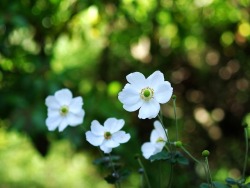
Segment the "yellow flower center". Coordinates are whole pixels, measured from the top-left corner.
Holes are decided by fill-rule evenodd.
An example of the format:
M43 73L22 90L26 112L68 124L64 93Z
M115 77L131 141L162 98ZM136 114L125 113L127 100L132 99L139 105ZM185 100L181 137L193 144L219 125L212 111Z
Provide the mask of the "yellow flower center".
M155 91L151 88L147 87L148 88L143 88L141 91L140 96L143 100L148 101L152 98L153 98L154 92Z
M112 134L109 132L105 132L104 134L104 138L107 140L109 140L111 138Z
M156 142L158 143L159 142L165 142L163 138L161 137L159 137Z
M68 106L62 106L60 109L60 115L62 116L66 116L67 115L69 111Z

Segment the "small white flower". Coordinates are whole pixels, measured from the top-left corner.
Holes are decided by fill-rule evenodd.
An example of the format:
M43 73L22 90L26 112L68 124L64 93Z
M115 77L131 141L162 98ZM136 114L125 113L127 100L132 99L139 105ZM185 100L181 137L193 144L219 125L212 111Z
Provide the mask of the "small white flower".
M117 147L122 143L127 143L130 138L130 134L120 130L124 125L125 124L124 120L121 119L119 120L115 118L109 118L104 122L104 126L103 126L96 120L92 121L91 126L91 131L88 131L84 134L86 134L86 140L91 144L95 146L99 146L101 150L105 153L109 153L113 150L111 149Z
M48 116L46 120L46 124L49 130L49 131L53 131L58 127L60 132L64 130L68 125L72 126L76 126L82 123L85 113L83 109L82 110L83 101L82 97L80 97L72 98L72 94L70 90L68 89L62 89L58 91L56 91L54 96L48 96L45 101L46 105L48 108Z
M163 127L159 121L155 121L154 124L154 128L151 133L150 138L150 142L147 142L143 144L141 148L143 155L146 159L150 158L150 156L151 156L160 152L161 152L165 145L167 141L167 137L166 135L167 129L166 132L164 131Z
M169 101L173 93L173 89L168 81L164 81L164 75L160 71L156 71L147 78L146 79L142 73L136 72L129 74L126 78L129 83L125 85L122 91L118 94L118 98L123 104L123 108L128 111L131 112L135 111L139 109L139 113L138 117L142 119L146 119L147 118L151 119L156 117L160 110L160 104L163 104Z

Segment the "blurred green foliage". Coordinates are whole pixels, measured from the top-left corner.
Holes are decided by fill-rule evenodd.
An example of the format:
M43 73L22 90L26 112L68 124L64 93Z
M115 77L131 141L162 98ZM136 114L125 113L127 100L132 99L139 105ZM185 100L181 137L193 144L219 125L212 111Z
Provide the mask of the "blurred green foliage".
M241 125L243 119L250 110L249 90L250 66L250 42L249 0L123 0L117 1L105 0L101 1L95 0L39 0L35 1L29 0L0 0L0 108L1 126L8 130L17 131L29 136L34 146L43 156L47 155L51 144L60 139L68 139L75 150L90 153L94 156L98 156L94 148L85 142L84 131L88 129L92 120L96 119L102 122L109 117L122 118L126 120L125 129L133 135L131 141L114 150L124 158L126 164L137 174L138 165L133 158L135 153L140 153L140 145L149 139L149 135L152 128L152 120L139 120L136 113L127 113L117 99L117 95L126 82L125 76L135 70L147 75L158 69L165 74L165 78L171 82L177 99L177 108L178 122L180 127L182 142L188 145L188 149L199 158L202 150L209 149L211 153L210 157L211 169L216 180L221 180L225 177L230 176L237 179L240 175L244 154L244 144L243 129ZM64 86L72 90L75 96L83 96L86 115L83 125L75 128L68 128L62 133L48 131L45 125L46 113L45 98ZM173 184L177 187L194 187L202 182L203 176L199 166L191 163L188 167L177 167ZM162 109L166 124L169 129L170 137L174 138L173 113L172 103L168 102ZM158 169L148 161L144 161L150 170L150 179ZM250 174L249 167L246 174Z

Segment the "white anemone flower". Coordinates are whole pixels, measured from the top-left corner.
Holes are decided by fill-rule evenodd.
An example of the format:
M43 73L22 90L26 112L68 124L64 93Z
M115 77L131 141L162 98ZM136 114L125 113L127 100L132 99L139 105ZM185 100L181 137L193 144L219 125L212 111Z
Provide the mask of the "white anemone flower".
M167 141L167 135L166 137L167 132L167 128L164 132L164 129L160 122L159 121L155 121L154 124L154 128L151 133L150 138L150 142L147 142L143 144L141 148L143 155L146 159L150 158L151 156L160 152L161 152L165 145Z
M123 103L123 108L128 111L132 112L140 109L138 116L141 119L146 119L146 118L150 119L155 118L158 114L160 110L160 104L163 104L169 101L173 93L173 89L168 81L164 81L164 75L160 71L156 71L147 78L142 74L138 72L132 73L126 76L127 81L129 82L118 95L118 99Z
M86 132L86 140L91 144L94 146L99 146L101 150L105 153L109 153L113 150L111 149L117 147L122 143L126 143L131 138L130 134L125 132L126 131L119 131L121 130L125 123L123 119L109 118L104 122L104 123L103 127L97 120L93 120L91 124L91 130Z
M77 97L73 98L72 95L71 91L68 89L62 89L56 92L55 92L54 96L48 96L45 101L46 105L48 108L48 116L46 120L46 124L49 130L50 131L54 131L58 126L59 132L60 132L64 130L68 125L71 126L76 126L82 123L85 113L83 109L82 110L83 101L82 97Z

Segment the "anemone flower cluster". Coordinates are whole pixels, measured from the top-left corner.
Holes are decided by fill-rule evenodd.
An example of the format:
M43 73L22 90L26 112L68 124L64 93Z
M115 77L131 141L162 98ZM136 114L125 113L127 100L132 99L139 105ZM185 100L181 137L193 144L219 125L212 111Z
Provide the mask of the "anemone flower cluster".
M128 82L118 95L119 101L123 104L123 108L127 111L132 112L139 110L138 118L142 119L150 119L154 118L159 114L160 108L160 104L163 104L169 101L173 93L173 89L168 81L164 81L164 75L160 71L156 71L147 78L142 74L137 71L126 76ZM62 89L55 92L55 95L46 97L45 103L48 108L48 116L46 120L46 124L49 131L53 131L58 128L59 132L63 131L68 126L76 126L82 124L86 112L82 109L83 103L83 97L74 97L69 89ZM128 142L131 137L129 133L121 130L126 122L122 119L108 118L102 126L97 120L93 120L90 127L90 130L85 133L86 139L91 145L98 147L105 153L110 153L112 149L118 147L120 144ZM144 157L148 159L153 155L161 151L167 142L167 130L165 130L159 121L155 121L153 131L151 132L150 141L143 144L141 148Z

